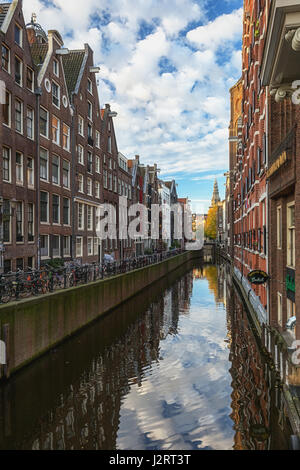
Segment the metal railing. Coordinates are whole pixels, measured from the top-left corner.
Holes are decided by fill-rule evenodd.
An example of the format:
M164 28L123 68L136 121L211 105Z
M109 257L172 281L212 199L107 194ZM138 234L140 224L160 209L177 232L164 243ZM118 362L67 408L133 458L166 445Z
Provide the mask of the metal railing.
M72 263L65 267L55 268L46 265L39 270L31 270L26 272L20 271L16 273L9 273L4 275L0 275L0 304L4 304L9 302L53 292L58 290L65 289L107 278L113 276L126 273L143 267L159 263L184 252L184 250L178 249L171 251L151 254L109 263L77 265Z

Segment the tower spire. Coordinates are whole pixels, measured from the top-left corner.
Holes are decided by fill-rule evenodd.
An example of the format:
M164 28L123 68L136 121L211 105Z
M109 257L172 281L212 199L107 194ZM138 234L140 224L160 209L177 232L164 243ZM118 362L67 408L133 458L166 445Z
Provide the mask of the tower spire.
M218 186L217 179L215 179L213 192L212 201L212 206L216 205L219 201L220 203L220 199Z

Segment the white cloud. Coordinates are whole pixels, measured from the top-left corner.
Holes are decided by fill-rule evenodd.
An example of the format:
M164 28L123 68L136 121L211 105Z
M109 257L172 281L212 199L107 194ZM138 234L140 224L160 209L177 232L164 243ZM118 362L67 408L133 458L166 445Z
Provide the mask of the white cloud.
M66 47L79 48L87 41L95 51L95 62L101 67L99 93L102 105L109 102L118 113L115 123L119 150L129 157L139 153L144 163L156 161L164 174L180 175L207 171L212 172L228 167L229 89L239 77L241 55L236 41L240 39L242 25L241 10L236 10L227 15L221 15L211 22L206 21L204 6L206 0L147 0L135 0L134 9L130 0L87 0L74 4L74 0L53 0L53 4L46 4L40 0L24 0L24 11L28 22L32 11L37 13L38 21L46 28L59 30L64 37ZM203 25L186 32L191 21ZM164 70L159 65L163 57L167 65ZM185 34L178 35L184 29Z

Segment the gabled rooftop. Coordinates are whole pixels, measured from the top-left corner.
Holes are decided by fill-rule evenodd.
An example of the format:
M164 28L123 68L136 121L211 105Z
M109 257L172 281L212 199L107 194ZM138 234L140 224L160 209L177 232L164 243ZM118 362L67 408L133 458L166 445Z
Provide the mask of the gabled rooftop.
M0 3L0 28L1 28L6 16L8 11L11 4L12 3Z
M85 50L71 50L67 55L63 56L63 64L66 82L70 98L73 92L75 91L79 76L82 66L85 55Z

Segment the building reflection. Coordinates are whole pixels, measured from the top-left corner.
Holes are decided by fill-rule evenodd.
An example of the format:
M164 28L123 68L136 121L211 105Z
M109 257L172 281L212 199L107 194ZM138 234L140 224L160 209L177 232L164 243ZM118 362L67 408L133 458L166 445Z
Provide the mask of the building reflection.
M230 371L232 379L231 414L234 430L234 449L288 449L287 441L290 431L282 412L280 388L275 388L275 378L259 348L248 322L247 314L231 284L231 276L226 266L215 266L209 265L195 268L181 275L165 287L163 296L160 289L148 303L143 304L146 294L137 297L128 304L102 320L59 349L54 358L49 355L27 371L21 378L16 378L8 385L0 389L0 449L116 449L122 405L132 387L141 387L145 380L160 361L161 343L168 337L177 335L181 317L189 317L195 280L205 280L216 304L226 306L227 336L224 340L227 344L231 364Z

